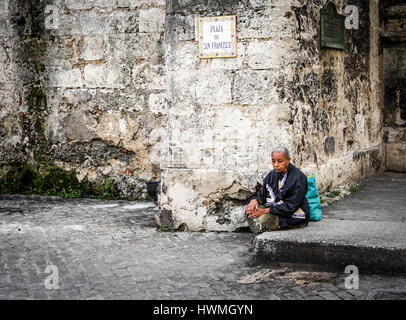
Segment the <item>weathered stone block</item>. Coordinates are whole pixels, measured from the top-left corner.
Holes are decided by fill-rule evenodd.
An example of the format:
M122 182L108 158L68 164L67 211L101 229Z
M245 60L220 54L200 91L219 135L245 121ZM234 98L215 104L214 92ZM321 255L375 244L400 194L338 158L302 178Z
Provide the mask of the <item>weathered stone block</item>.
M98 104L100 109L104 112L112 112L116 113L120 112L124 113L133 112L139 112L143 110L145 102L145 94L136 90L128 90L106 89L100 89Z
M238 39L250 39L254 38L259 39L266 39L271 38L274 32L271 26L271 20L267 14L263 12L251 12L244 15L237 15L237 31Z
M149 5L151 2L151 0L117 0L117 6L120 7L127 7L134 8Z
M151 4L155 6L159 6L164 7L166 6L166 0L151 0Z
M10 83L15 83L17 80L17 75L12 65L8 63L0 63L0 83L5 83L3 84Z
M406 127L392 127L394 128L389 127L385 127L384 132L384 143L389 143L387 144L396 143L403 143L406 139Z
M88 89L64 89L60 92L61 96L58 102L60 104L61 100L69 104L73 105L77 108L78 106L86 104L91 102L97 105L96 100L96 90ZM51 92L51 96L55 95ZM61 110L62 106L60 105ZM59 94L54 94L57 95Z
M96 35L94 36L87 36L84 38L84 42L83 47L80 48L81 50L80 56L82 59L90 61L95 60L99 60L104 58L105 47L104 44L104 36L102 35Z
M236 182L246 180L244 174L240 174L229 171L207 170L186 170L172 169L165 172L163 177L164 181L165 190L159 199L161 209L170 208L173 221L173 226L176 230L180 225L185 224L188 230L199 231L205 230L228 231L232 231L237 228L246 226L245 215L242 206L224 201L225 193L232 196L236 189L245 189L245 186ZM198 188L198 192L195 192L196 188Z
M159 168L161 164L161 159L162 139L165 134L165 129L163 128L159 128L152 130L150 134L149 133L149 138L152 145L149 149L148 156L148 158L152 165L153 165Z
M90 35L99 34L106 34L113 33L115 22L114 17L110 14L104 14L98 13L91 11L89 12L85 11L80 14L79 18L79 22L81 29L82 34Z
M231 94L231 74L224 72L203 72L199 74L196 85L196 95L197 103L201 105L218 105L227 103L231 103L232 99Z
M6 41L2 42L0 42L0 83L13 83L18 80L17 79L18 75L14 67L14 63L10 60L10 55L11 51Z
M257 42L250 42L248 46L247 53L248 65L253 69L279 69L284 66L295 60L294 54L289 54L290 50L290 44L288 39L284 39L284 41L273 41L273 40Z
M101 88L105 87L110 88L123 88L129 80L128 73L126 76L126 71L120 66L108 66L104 65L100 66L91 65L87 65L84 69L84 77L86 86L90 88Z
M49 85L52 87L68 87L73 88L78 87L82 87L83 83L82 82L81 71L78 69L65 70L57 69L51 69L48 76L49 78Z
M97 137L96 136L94 128L96 124L95 120L87 115L83 111L79 111L68 115L60 120L59 127L55 131L54 129L55 136L59 136L60 142L64 141L68 138L74 140L78 142L88 142ZM57 122L51 116L47 121L52 121Z
M90 9L94 7L102 7L100 8L113 7L115 4L116 0L88 0L84 1L80 0L65 0L66 6L69 10L83 10Z
M243 43L237 43L237 57L235 58L221 58L211 59L211 68L214 69L220 69L233 70L242 68L245 60L246 54L245 44Z
M116 0L93 0L93 6L96 7L106 8L110 7L114 7L116 3Z
M111 23L113 31L113 33L135 33L139 31L139 11L132 11L134 10L126 11L121 11L117 10L112 12L112 18L111 16L112 21Z
M249 4L255 9L262 9L276 4L274 3L279 1L274 0L249 0Z
M230 10L244 9L246 6L246 1L237 0L224 0L220 1L204 0L174 0L170 2L170 4L167 9L169 13L190 13L192 7L195 12L207 10L218 12L230 12Z
M0 105L2 106L0 113L0 118L2 118L6 115L11 111L13 111L14 112L17 107L18 102L19 98L19 93L17 90L16 86L13 84L9 84L1 83L0 81Z
M167 103L165 93L157 93L159 94L152 93L154 94L150 94L148 101L149 108L152 113L157 114L166 114L167 112Z
M7 15L3 14L0 13L0 36L3 37L9 36L11 32L11 30Z
M67 70L72 68L72 65L79 62L79 57L76 53L81 42L81 37L64 36L60 36L55 39L57 40L47 45L44 57L47 66L53 66Z
M65 0L66 7L70 10L78 10L89 9L93 7L93 4L94 0L81 1L79 0Z
M265 104L271 101L272 95L272 89L271 84L272 76L272 72L268 71L237 71L235 75L233 90L234 94L234 103L241 104L247 104L252 105L261 104Z
M107 36L106 45L106 56L107 60L121 62L131 64L129 63L135 62L136 59L146 59L151 57L155 53L160 52L161 49L159 41L160 40L160 36L156 34L148 34L130 33L128 34L115 34ZM118 47L121 50L117 50Z
M132 73L132 84L137 86L141 89L154 90L165 90L165 78L164 69L159 65L151 65L147 62L143 62L133 68Z
M117 146L120 142L125 143L130 143L134 136L137 132L139 128L137 121L128 116L124 116L124 117L120 114L104 114L101 118L99 125L95 132L101 139L113 142ZM136 151L135 149L131 151Z
M81 25L80 23L80 19L75 16L67 14L61 14L60 12L59 17L59 26L57 29L53 30L49 30L49 32L56 32L54 33L60 36L69 35L81 35L82 33Z
M185 16L177 15L172 15L168 16L167 15L166 26L170 35L170 40L172 41L181 40L185 41L186 40L195 40L195 23L197 23L197 19L192 15Z
M188 70L193 70L197 69L199 63L198 52L198 45L194 42L183 42L183 41L172 47L172 54L168 57L166 61L168 70L177 70L184 69L186 73Z
M406 172L406 143L392 143L386 145L386 168L390 170L401 172Z
M176 85L172 84L168 94L168 98L172 103L176 103L180 102L185 103L194 103L196 99L196 92L195 92L197 77L194 73L190 73L182 71L172 72L168 75L170 81L175 81L172 79L176 79Z
M139 17L139 32L153 33L154 32L163 32L164 28L165 18L165 12L163 9L159 8L152 8L144 10L140 10Z
M296 23L294 17L294 13L290 11L290 7L285 5L284 7L276 8L269 8L265 10L255 11L245 11L244 14L237 15L237 29L238 39L282 39L285 37L291 37L296 31Z

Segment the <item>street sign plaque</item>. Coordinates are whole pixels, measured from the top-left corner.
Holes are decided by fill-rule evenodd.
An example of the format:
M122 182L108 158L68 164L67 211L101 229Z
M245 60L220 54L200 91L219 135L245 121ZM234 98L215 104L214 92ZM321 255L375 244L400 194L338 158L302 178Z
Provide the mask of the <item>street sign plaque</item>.
M237 54L236 22L236 15L230 16L206 17L199 18L199 58L205 59L218 58L235 58Z
M346 49L346 40L347 36L346 33L345 22L346 16L338 14L335 4L329 1L325 7L321 9L321 48L330 48L344 50Z

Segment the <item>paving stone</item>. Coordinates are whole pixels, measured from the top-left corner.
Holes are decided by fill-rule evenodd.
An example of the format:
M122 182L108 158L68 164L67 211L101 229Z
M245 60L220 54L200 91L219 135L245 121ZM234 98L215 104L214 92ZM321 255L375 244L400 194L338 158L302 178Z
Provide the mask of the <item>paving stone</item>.
M275 294L270 294L272 295L268 296L268 299L271 300L282 300L280 296L279 298L279 296Z
M361 291L353 289L349 289L351 290L346 290L346 292L347 292L353 296L357 298L359 298L365 296L365 295L366 294Z
M355 299L354 296L351 295L345 291L337 291L333 293L342 299L345 300L353 300Z
M329 291L335 292L340 290L339 289L337 286L336 286L330 283L327 283L323 284L323 287Z
M293 287L292 289L296 291L300 296L304 298L308 298L310 294L306 292L303 288L299 287Z
M325 291L323 291L318 293L321 297L327 300L340 300L340 298L338 296L331 292Z
M198 233L190 232L174 233L157 231L153 222L157 207L132 210L123 208L135 202L121 201L104 201L93 199L51 199L44 197L28 199L22 196L8 198L0 196L0 298L7 299L213 299L259 299L263 300L294 299L332 299L348 298L341 284L334 286L315 282L299 285L294 281L294 276L289 277L273 276L252 284L241 284L236 281L260 270L252 267L250 254L248 250L252 235L248 233ZM406 283L406 276L360 276L360 283L370 290L377 288L396 288ZM51 274L44 271L50 263L58 268L60 290L46 290L44 281ZM14 211L11 216L5 213L16 207L28 212L24 215ZM362 297L363 292L347 291L354 298ZM111 235L122 235L120 241L114 240ZM22 226L21 232L14 226ZM288 270L285 275L295 270ZM99 208L108 205L105 209Z

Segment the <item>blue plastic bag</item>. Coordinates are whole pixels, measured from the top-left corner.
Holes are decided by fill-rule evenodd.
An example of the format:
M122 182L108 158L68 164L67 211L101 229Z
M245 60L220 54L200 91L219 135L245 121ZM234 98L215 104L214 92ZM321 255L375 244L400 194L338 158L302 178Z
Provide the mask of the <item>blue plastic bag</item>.
M306 197L309 203L310 211L310 220L313 221L320 221L322 218L322 212L319 193L317 188L316 181L314 174L311 175L307 177L308 185L308 191L306 195Z

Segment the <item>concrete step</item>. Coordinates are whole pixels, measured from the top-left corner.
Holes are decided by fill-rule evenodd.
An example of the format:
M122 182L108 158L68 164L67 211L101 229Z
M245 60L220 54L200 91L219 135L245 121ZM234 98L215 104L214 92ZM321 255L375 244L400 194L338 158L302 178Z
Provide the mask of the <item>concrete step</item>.
M325 219L319 222L311 222L307 228L293 230L269 232L256 236L253 245L253 252L254 262L259 264L288 263L295 263L313 265L344 271L345 267L349 265L355 265L359 268L359 272L373 272L406 273L406 222L369 221Z

